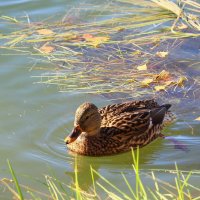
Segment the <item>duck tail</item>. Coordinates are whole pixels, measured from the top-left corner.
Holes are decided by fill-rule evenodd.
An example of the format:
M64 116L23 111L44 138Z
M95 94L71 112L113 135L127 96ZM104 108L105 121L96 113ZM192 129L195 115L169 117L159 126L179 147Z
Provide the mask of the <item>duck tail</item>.
M153 109L150 111L150 115L152 120L153 125L162 124L166 113L167 112L167 108L164 106L160 106L160 107Z
M167 112L170 108L171 106L171 104L166 104L159 106L162 107L166 108Z

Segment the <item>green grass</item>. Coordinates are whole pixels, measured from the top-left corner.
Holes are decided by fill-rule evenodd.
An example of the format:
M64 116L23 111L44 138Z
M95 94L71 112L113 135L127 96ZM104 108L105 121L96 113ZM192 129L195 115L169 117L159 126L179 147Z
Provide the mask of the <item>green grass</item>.
M62 200L67 199L85 200L88 199L102 199L101 196L107 196L107 198L115 200L120 200L124 199L129 200L149 200L147 199L156 200L171 200L175 199L180 200L191 199L196 200L200 199L198 195L200 191L200 187L190 184L190 178L194 175L200 176L200 171L180 171L175 163L175 170L169 170L169 171L165 169L144 171L140 169L139 163L139 149L137 149L135 153L132 149L133 165L134 185L132 184L133 180L127 179L127 175L122 172L121 173L122 180L127 188L125 191L113 183L107 178L103 176L91 166L91 176L93 184L90 188L90 192L82 190L79 184L79 178L77 168L77 160L75 156L75 164L74 175L75 179L74 183L68 185L54 177L51 177L47 175L45 176L46 184L46 191L39 191L19 183L16 175L9 160L8 165L13 181L8 181L8 179L2 179L0 183L6 187L14 197L15 199L19 199L21 200L25 198L28 199L30 198L35 200L44 199ZM157 178L155 174L158 171L162 171L162 173L167 173L174 176L174 184L170 184L163 180ZM142 179L148 177L151 181L151 185L147 184ZM13 189L13 183L16 189L17 190Z
M9 160L7 161L9 169L15 184L17 190L17 194L16 198L22 200L24 199L20 186L14 171L11 164Z

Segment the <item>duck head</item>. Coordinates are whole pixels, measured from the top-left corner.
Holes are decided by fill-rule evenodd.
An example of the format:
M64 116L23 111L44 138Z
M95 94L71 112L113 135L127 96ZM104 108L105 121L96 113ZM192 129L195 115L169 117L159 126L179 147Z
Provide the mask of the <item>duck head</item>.
M84 132L89 136L94 136L98 134L100 129L101 123L101 116L99 112L98 113L98 109L94 104L86 102L79 106L77 110L76 110L74 123L74 127L71 133L65 139L66 144L68 144L74 142L79 136L82 132Z

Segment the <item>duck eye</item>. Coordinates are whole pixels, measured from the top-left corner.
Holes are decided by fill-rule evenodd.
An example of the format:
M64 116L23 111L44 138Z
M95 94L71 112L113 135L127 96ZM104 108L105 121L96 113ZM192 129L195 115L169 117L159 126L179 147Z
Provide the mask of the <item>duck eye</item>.
M86 116L85 119L86 120L90 117L88 116Z

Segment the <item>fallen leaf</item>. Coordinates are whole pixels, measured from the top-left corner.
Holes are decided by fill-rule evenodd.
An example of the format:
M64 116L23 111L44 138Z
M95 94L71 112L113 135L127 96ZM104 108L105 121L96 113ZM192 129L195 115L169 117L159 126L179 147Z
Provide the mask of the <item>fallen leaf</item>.
M44 45L39 49L44 53L51 53L54 49L55 48L49 45Z
M200 117L199 117L194 120L200 121Z
M162 80L168 80L170 77L170 73L168 71L164 70L163 70L159 73L161 74L156 75L155 80L159 81Z
M168 54L168 52L163 52L165 51L161 52L157 52L156 55L157 56L161 58L163 58L167 56Z
M137 67L138 70L140 71L147 70L147 65L145 63L144 65L138 66Z
M37 33L41 35L49 35L55 33L51 30L49 29L41 29L37 30Z
M100 36L96 37L92 36L94 37L86 37L85 39L88 43L89 44L95 47L97 47L101 44L107 42L109 39L109 37L105 36Z
M160 86L156 86L153 88L157 91L165 90L166 89L166 85L158 85Z
M132 55L141 55L143 53L139 50L137 50L133 52Z
M147 78L145 79L140 83L144 86L150 86L148 85L154 81L153 78Z
M183 76L182 78L181 76L177 82L177 84L179 87L183 87L184 86L184 82L188 80L187 78Z
M126 29L122 27L118 27L120 28L117 28L118 32L124 31Z
M83 34L82 38L86 39L87 40L89 38L93 38L93 35L89 34Z

